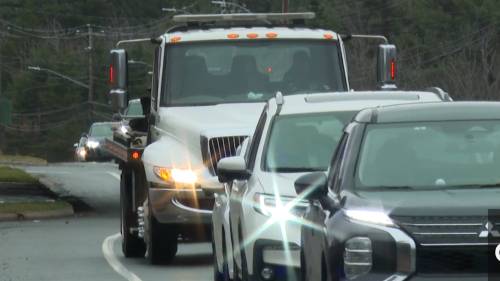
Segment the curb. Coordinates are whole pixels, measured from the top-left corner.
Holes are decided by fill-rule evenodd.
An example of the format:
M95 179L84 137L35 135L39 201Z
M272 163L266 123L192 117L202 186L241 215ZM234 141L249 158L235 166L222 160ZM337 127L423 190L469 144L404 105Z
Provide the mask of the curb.
M7 221L37 220L38 219L48 219L66 217L72 216L75 214L73 206L68 202L69 206L68 207L55 210L42 211L38 212L30 212L10 213L0 214L0 222ZM39 180L39 187L45 190L45 194L52 193L53 197L60 197L67 192L61 188L58 184L46 178L42 177ZM42 193L44 190L41 190ZM19 185L22 186L22 184Z
M62 197L66 195L67 193L67 191L60 187L60 185L55 182L51 180L46 177L39 177L38 180L41 185L51 192L57 197Z
M0 221L10 221L29 220L44 219L55 218L68 217L74 214L73 208L71 206L69 207L60 209L41 212L32 212L12 213L0 214Z

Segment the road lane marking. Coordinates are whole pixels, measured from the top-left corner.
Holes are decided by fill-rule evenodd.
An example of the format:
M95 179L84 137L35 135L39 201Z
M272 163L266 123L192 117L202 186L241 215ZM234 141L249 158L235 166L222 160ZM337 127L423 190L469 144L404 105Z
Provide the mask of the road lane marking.
M118 259L114 253L113 248L114 243L121 238L121 233L117 233L109 236L102 242L102 251L105 258L112 269L127 280L130 281L143 281L139 277L132 272L127 269Z
M108 174L112 176L118 180L122 179L121 178L119 174L115 172L107 172Z

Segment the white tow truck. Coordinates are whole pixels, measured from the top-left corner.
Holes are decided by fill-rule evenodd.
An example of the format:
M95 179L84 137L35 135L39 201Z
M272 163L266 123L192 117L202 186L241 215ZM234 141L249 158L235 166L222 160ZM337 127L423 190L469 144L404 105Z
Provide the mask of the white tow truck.
M279 91L283 96L308 93L325 93L350 91L343 37L330 30L306 27L305 22L314 17L314 13L289 13L285 14L230 14L208 15L179 15L172 18L176 25L157 38L149 39L155 46L151 96L140 98L145 117L131 120L115 131L113 140L107 140L106 147L119 164L121 171L121 226L123 254L127 257L147 257L153 264L170 262L175 256L179 239L209 238L214 194L225 191L217 176L217 163L221 158L234 156L238 147L246 137L253 133L265 103ZM111 53L110 78L110 98L115 109L123 110L127 103L127 52L123 49L113 49ZM395 88L395 46L384 41L378 49L378 80L380 88L388 89ZM141 42L145 39L123 41L118 44Z

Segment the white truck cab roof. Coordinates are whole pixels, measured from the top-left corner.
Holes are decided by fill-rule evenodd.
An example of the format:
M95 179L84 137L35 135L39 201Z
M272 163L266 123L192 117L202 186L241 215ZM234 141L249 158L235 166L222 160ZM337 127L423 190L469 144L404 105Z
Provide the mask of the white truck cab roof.
M424 91L350 91L348 92L291 95L282 97L283 103L281 107L280 115L297 114L302 114L314 112L349 111L357 111L363 108L373 107L374 103L380 106L386 105L428 102L443 102L442 97L436 93ZM269 102L272 107L277 108L279 102L276 98L272 98ZM333 109L338 108L338 110Z
M321 29L315 29L303 27L274 27L237 27L221 28L195 29L188 29L184 31L177 31L165 34L165 42L174 43L197 41L230 40L253 40L266 39L270 40L293 39L338 40L338 34L332 31Z

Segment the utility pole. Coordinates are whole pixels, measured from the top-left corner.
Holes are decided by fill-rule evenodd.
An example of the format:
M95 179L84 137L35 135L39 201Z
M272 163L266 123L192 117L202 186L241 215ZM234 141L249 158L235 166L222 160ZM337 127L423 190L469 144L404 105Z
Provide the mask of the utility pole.
M284 13L288 13L289 7L289 0L282 0L282 12Z
M2 58L2 46L0 43L0 102L1 104L2 96L2 73L3 69ZM2 124L0 124L0 154L4 153L2 152L4 144L5 146L6 141L5 136L4 129Z
M89 24L87 24L88 32L88 45L87 49L88 53L88 90L89 122L93 121L92 120L94 90L93 75L94 77L93 68L93 45L92 30L92 26Z

